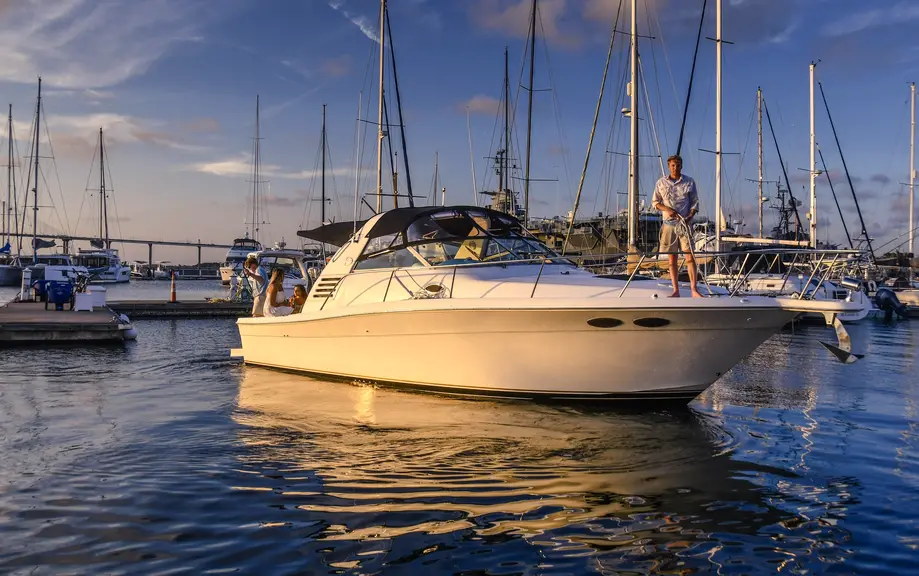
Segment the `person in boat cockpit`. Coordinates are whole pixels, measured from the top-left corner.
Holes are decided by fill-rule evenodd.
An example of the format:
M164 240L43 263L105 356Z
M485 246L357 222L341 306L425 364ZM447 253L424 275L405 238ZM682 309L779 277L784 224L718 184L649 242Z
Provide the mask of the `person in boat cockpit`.
M251 313L252 317L259 317L263 316L263 312L266 292L268 281L268 275L264 268L259 265L259 261L255 256L251 256L246 259L244 267L244 273L247 277L255 280L257 287L253 296L253 305Z
M681 172L683 159L678 155L672 155L668 159L670 174L659 179L655 187L652 202L652 207L662 212L663 219L660 235L660 252L668 254L669 268L673 289L672 297L679 297L679 250L685 253L692 297L702 297L697 288L696 282L697 268L692 252L690 226L692 218L697 214L699 205L697 188L693 179Z

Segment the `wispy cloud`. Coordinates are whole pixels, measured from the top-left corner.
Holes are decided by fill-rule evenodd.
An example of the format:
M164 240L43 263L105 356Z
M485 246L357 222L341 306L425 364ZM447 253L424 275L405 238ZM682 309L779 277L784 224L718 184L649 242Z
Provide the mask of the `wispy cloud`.
M919 19L919 4L913 1L901 1L894 5L886 8L875 8L842 17L823 26L820 31L822 35L831 37L848 35L868 29L895 24L904 24Z
M498 99L485 95L476 95L466 101L457 105L457 111L464 111L468 109L470 113L476 114L491 115L497 114L500 109L501 103Z
M347 54L331 58L324 61L321 66L322 73L327 76L336 78L345 76L350 72L351 66L351 57Z
M376 28L378 23L364 15L353 12L346 7L344 0L329 0L328 6L343 16L353 24L358 27L363 34L368 38L378 43L380 42L379 34Z
M532 4L531 0L478 0L469 4L469 14L474 23L485 29L520 38L526 38L528 34ZM563 21L566 15L567 0L544 0L538 6L538 33L550 42L566 45L576 45L580 43L579 35L570 30L563 30L564 26Z
M251 155L246 153L241 153L233 157L207 162L196 163L186 166L184 169L202 173L225 177L236 177L252 175L253 170ZM296 180L308 180L320 176L320 171L316 170L288 171L277 165L271 164L260 164L260 177ZM353 170L349 168L326 169L326 177L348 177L353 175Z
M53 134L52 143L60 143L71 149L83 148L82 144L91 149L96 146L99 127L104 130L107 143L145 143L186 152L201 152L207 148L186 142L166 129L162 122L113 113L64 116L51 116L47 121Z
M177 43L198 38L198 28L216 13L228 12L223 7L218 11L206 8L210 3L198 0L34 0L8 3L0 23L0 50L5 55L0 61L0 80L32 84L40 73L50 86L79 89L91 89L113 86L143 73Z

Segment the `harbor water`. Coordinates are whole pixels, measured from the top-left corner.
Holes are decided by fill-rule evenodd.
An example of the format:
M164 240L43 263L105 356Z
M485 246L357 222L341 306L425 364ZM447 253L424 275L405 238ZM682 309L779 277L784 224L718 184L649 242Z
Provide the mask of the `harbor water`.
M834 341L831 330L813 326L779 333L684 410L622 410L464 399L316 379L241 365L227 353L239 343L234 320L139 320L137 341L115 346L0 349L0 569L5 574L564 574L716 573L721 574L906 574L919 565L919 323L870 321L850 327L854 348L868 355L855 365L841 365L817 341ZM110 291L145 299L148 285L139 284ZM450 367L450 350L429 350ZM222 290L189 282L181 290ZM151 283L164 295L169 284Z

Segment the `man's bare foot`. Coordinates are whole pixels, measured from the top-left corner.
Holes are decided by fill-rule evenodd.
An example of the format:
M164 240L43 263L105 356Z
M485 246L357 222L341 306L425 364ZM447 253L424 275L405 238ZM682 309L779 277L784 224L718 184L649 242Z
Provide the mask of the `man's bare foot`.
M700 298L704 297L696 290L693 290L692 293L692 297L695 298Z
M674 298L679 298L680 296L680 295L679 291L675 291L669 296L667 297Z

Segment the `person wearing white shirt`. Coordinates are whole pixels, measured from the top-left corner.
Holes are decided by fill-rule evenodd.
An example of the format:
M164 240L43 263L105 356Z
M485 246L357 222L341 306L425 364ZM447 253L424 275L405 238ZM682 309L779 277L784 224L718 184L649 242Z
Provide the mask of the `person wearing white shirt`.
M652 202L652 207L662 212L663 218L660 236L660 253L668 254L670 275L673 288L672 297L680 297L678 278L679 268L679 251L684 252L686 260L692 297L702 297L697 288L697 267L691 250L690 221L698 213L699 201L695 180L681 172L682 160L678 154L668 157L668 166L670 174L659 179L655 187Z

